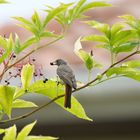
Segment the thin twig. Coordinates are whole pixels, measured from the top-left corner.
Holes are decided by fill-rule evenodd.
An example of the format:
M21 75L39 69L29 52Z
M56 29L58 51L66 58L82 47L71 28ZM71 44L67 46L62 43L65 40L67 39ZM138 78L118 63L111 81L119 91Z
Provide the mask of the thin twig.
M114 63L108 68L103 72L102 71L101 76L104 76L107 72L109 69L122 62L132 56L136 54L140 53L140 51L136 51L131 54L123 58L115 63ZM96 78L86 84L85 85L78 88L72 91L74 92L78 91L84 88L89 86L91 84L99 79L97 76Z
M20 116L7 120L0 121L0 124L6 124L7 123L16 121L27 118L28 117L40 110L43 109L43 108L48 106L55 101L60 98L64 97L65 94L58 96L53 99L50 101L40 106L32 111L21 116Z
M6 120L0 121L0 124L3 124L11 122L16 121L27 118L28 117L32 115L43 108L46 107L57 100L63 97L64 97L65 94L58 96L53 99L50 101L40 106L32 111L21 116L16 117L9 120ZM113 64L102 73L101 75L104 76L109 69L122 62L132 56L136 54L140 53L140 51L136 51L131 54L127 56ZM89 86L94 82L98 80L98 77L95 78L95 79L89 82L83 86L80 87L72 91L73 93Z
M90 86L95 86L106 81L117 78L122 77L124 76L122 75L118 75L120 76L115 76L108 78L102 80L94 84L90 84Z
M43 48L48 46L56 42L61 39L62 39L62 36L59 37L54 40L50 42L35 49L30 51L31 52L29 52L24 56L18 60L14 63L8 66L7 67L1 74L0 77L1 80L2 78L5 73L6 72L11 68L21 61L23 60L30 55L36 51Z

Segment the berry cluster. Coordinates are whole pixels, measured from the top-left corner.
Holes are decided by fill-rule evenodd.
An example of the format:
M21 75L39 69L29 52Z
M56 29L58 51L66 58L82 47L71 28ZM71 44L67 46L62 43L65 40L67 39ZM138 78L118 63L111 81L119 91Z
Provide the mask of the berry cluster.
M37 63L35 58L33 58L31 59L29 55L29 58L25 61L26 60L19 62L21 63L17 63L13 68L12 71L9 71L7 77L6 75L6 79L5 81L6 85L9 85L10 83L10 79L11 81L13 77L14 78L21 77L21 72L23 65L25 65L29 63L30 65L34 65L35 67L35 71L33 75L34 77L34 81L36 81L36 78L40 78L43 77L44 81L43 79L43 83L47 83L46 82L48 79L44 77L44 75L42 71L43 71L43 69L42 65L38 64ZM16 57L15 53L14 55L13 53L12 56L9 60L9 61L15 59Z

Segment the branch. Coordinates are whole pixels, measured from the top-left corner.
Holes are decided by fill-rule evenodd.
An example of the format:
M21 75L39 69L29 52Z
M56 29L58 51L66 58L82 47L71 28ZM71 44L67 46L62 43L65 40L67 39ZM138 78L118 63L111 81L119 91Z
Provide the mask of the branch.
M65 96L65 94L58 96L53 99L50 101L42 105L30 112L18 117L13 118L9 120L6 120L0 121L0 124L5 124L11 122L17 121L23 119L24 119L32 115L45 107L46 107L54 102L59 99ZM113 64L102 73L101 75L104 76L109 69L113 67L122 62L130 57L135 55L136 54L140 53L140 51L136 51L131 54L127 56ZM72 91L72 93L73 93L89 86L94 82L98 80L98 77L95 78L95 79L89 82L83 86L80 87Z
M35 49L31 51L21 58L14 63L8 66L8 70L9 69L24 59L36 51L51 45L52 44L56 42L61 39L62 39L62 36L59 37L54 40L50 42Z
M111 68L122 62L130 57L135 55L136 54L140 53L140 51L136 51L127 56L118 61L113 64L103 72L102 71L101 76L104 76L110 68ZM91 84L99 79L97 76L96 78L86 84L85 85L78 88L72 91L74 92L78 91L89 86Z
M11 68L24 59L36 51L43 48L48 46L56 42L61 39L62 39L63 36L61 36L59 37L54 40L50 42L35 49L30 51L31 52L29 52L24 56L18 60L14 63L8 66L7 67L1 74L0 77L0 81L5 73L6 72Z
M11 122L17 121L23 119L24 119L32 115L45 107L49 106L50 104L54 102L60 98L64 97L66 95L64 94L59 96L58 96L53 99L50 101L40 106L32 111L21 116L10 119L11 120L6 120L0 121L0 124L5 124Z
M125 75L118 75L120 76L115 76L104 79L94 84L90 84L89 86L95 86L106 81L117 78L123 77Z

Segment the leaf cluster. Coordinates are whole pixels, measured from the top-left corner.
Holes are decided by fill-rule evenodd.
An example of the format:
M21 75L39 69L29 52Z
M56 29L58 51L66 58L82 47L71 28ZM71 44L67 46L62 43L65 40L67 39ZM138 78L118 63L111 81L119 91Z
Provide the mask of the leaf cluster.
M114 66L117 64L118 54L132 52L139 52L140 38L139 34L140 28L140 20L130 15L129 15L118 16L124 19L125 19L125 24L123 23L114 23L111 27L110 25L106 23L102 23L94 20L84 22L87 24L92 28L96 29L101 34L95 34L86 36L81 39L81 41L88 41L95 42L99 43L94 46L97 47L103 48L109 51L111 55L111 67L109 67L105 73L108 79L115 75L117 77L122 76L134 79L135 80L140 81L140 69L139 71L140 65L140 61L136 59L136 60L127 61L121 64L122 65ZM129 27L129 28L125 25L127 24Z
M29 134L36 123L36 121L32 123L27 125L17 134L17 130L16 125L14 125L8 128L4 129L0 129L0 134L6 133L5 134L5 135L2 140L53 140L58 139L58 138L47 136L37 136L29 135Z
M136 40L136 33L131 29L125 29L125 27L123 23L117 23L113 24L110 28L110 25L105 23L101 23L93 20L91 21L87 21L86 23L97 30L103 34L99 35L90 35L83 38L82 41L88 41L99 42L99 44L95 46L97 47L104 48L108 50L109 52L117 55L118 54L124 52L130 52L139 45L138 38Z

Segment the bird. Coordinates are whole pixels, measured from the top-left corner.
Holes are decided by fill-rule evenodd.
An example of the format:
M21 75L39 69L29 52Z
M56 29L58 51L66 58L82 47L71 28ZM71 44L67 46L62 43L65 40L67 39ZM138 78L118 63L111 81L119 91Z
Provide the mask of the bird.
M59 66L57 68L57 74L61 80L62 80L65 85L65 96L64 107L67 108L71 108L71 100L72 88L76 89L77 88L76 79L72 69L71 68L68 64L67 62L62 59L59 59L55 60L56 61L50 63L50 65L55 65Z

